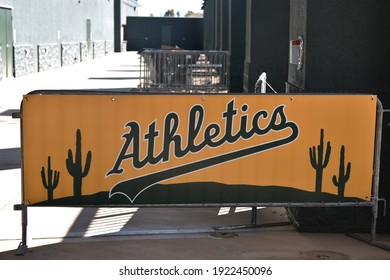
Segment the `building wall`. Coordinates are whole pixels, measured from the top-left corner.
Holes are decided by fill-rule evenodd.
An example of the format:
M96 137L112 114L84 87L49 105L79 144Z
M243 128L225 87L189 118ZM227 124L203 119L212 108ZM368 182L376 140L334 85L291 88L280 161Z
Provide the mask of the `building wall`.
M57 0L0 0L0 6L11 7L13 16L13 28L15 75L19 76L55 67L63 66L79 62L102 54L106 54L114 51L114 0L69 0L65 1ZM118 4L123 6L121 18L129 14L133 15L137 14L138 0L120 0ZM90 24L88 28L87 19Z
M247 21L246 28L246 56L244 72L244 92L253 92L257 80L262 72L266 72L268 77L267 82L278 92L284 92L287 79L288 69L288 62L289 20L289 16L290 8L289 1L281 0L267 1L269 0L247 0L247 12L246 17Z
M230 59L231 57L230 78L231 76L230 85L230 92L243 92L243 81L244 65L245 57L246 19L246 1L238 0L230 0L230 4L229 19L230 29L229 50L231 54Z
M212 6L211 1L207 0L204 0L203 7L204 13L203 11L204 17L204 27L203 36L204 34L203 43L203 48L206 50L211 50L212 48L211 46L213 38L212 35L212 31L210 27L212 24L212 9L211 11Z
M243 77L245 54L245 40L246 18L246 1L238 0L205 0L204 5L204 49L211 50L222 50L230 52L230 92L242 92L243 86Z
M114 43L113 47L116 52L126 51L126 43L124 39L124 26L126 25L127 17L130 16L138 16L138 0L114 0L114 38Z
M71 1L37 0L21 1L15 1L13 6L14 40L15 46L28 44L33 45L34 51L33 57L34 63L34 72L47 70L60 67L63 60L67 66L69 61L74 60L74 54L66 51L62 54L67 57L62 57L60 44L64 43L64 50L69 43L79 43L87 41L87 19L90 19L91 25L92 41L101 40L113 41L113 1L103 1L99 2L91 0ZM24 71L16 69L16 76L27 74L32 71ZM15 54L15 62L25 59Z
M305 0L291 0L292 5L291 12L290 32L291 40L302 34L305 42L304 53L304 67L301 72L294 70L294 66L290 64L289 75L289 82L310 91L364 91L381 90L385 88L390 88L390 80L383 69L387 68L390 62L390 39L388 35L390 31L390 19L388 15L390 11L390 1L378 0L369 1L365 0L346 0L342 1L330 0L309 1Z
M15 38L16 43L50 43L61 42L86 41L86 19L91 19L93 38L98 40L107 39L113 40L113 1L100 1L88 0L64 1L42 0L28 0L26 1L14 0L14 26L16 35Z
M266 72L268 76L268 82L279 92L284 92L287 79L288 69L289 12L289 2L284 0L276 0L272 1L264 0L205 0L204 6L205 24L205 34L204 43L205 47L214 50L228 50L231 54L230 81L231 91L238 92L254 92L255 83L262 72Z
M159 49L163 45L176 46L183 49L190 50L199 50L203 49L203 18L185 18L163 17L127 17L127 22L125 30L125 39L127 42L127 51L138 51L143 48L155 48Z

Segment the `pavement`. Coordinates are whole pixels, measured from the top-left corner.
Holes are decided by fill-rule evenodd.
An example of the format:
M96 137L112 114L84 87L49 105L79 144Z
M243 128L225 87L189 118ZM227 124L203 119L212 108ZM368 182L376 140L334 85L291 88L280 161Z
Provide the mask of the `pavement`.
M13 211L13 205L21 203L20 134L20 119L12 119L12 113L18 111L23 95L35 90L52 89L117 89L130 91L139 86L139 59L135 52L114 53L105 57L45 72L0 81L0 260L325 260L390 260L390 251L369 244L341 233L315 233L299 232L290 224L285 209L280 207L257 208L257 226L251 225L252 209L239 207L157 208L100 208L28 207L28 251L22 256L14 255L21 240L21 211ZM389 239L389 235L382 237Z

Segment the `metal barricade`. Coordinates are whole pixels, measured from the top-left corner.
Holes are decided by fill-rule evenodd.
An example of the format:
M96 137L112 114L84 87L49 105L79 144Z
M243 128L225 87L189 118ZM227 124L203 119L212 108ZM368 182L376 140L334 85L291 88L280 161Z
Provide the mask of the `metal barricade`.
M230 56L229 52L223 51L195 51L173 50L165 50L145 49L140 54L140 66L141 78L140 85L141 89L147 91L170 92L187 92L191 93L198 92L223 93L229 92L230 68Z

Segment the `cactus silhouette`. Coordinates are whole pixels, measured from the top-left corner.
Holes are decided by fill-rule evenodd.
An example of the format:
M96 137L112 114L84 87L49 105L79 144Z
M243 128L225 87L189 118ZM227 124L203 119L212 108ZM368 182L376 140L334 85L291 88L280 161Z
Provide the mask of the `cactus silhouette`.
M76 147L75 158L73 158L73 153L71 149L68 150L68 157L66 161L67 171L68 169L69 174L73 177L74 197L79 198L81 197L82 189L82 179L87 176L90 168L92 153L91 155L91 151L88 151L87 156L85 163L84 170L82 168L82 162L81 139L81 133L79 128L76 133Z
M46 175L45 168L46 167L42 166L41 174L43 185L47 190L48 196L48 201L52 201L53 199L53 194L54 190L58 185L60 176L60 172L58 171L54 171L54 178L53 175L53 171L51 168L51 158L49 155L48 159L48 163L47 178Z
M352 163L348 162L346 170L345 169L345 149L344 145L342 145L340 153L340 162L338 180L335 174L332 179L333 183L338 189L338 195L340 198L344 197L345 185L347 181L348 181L350 177L351 168L351 164Z
M330 142L328 140L325 155L324 152L324 131L325 130L321 129L320 134L320 143L317 147L317 151L315 146L309 148L310 161L312 166L316 171L316 179L315 192L319 194L322 190L322 185L323 171L326 167L328 164L330 156L331 150Z

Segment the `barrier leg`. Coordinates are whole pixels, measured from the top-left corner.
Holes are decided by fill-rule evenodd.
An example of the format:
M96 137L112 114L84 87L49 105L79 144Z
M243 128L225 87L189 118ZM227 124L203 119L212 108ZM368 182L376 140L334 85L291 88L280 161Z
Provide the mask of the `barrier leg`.
M378 201L376 200L372 208L371 228L370 235L370 242L369 242L372 246L376 241L376 233L377 215L378 205Z
M16 251L15 255L19 256L23 256L27 251L28 247L27 242L27 225L28 221L27 214L27 206L23 205L14 205L14 210L18 210L22 211L22 240L19 245Z
M251 223L252 226L256 226L257 224L257 207L252 207L252 210Z

